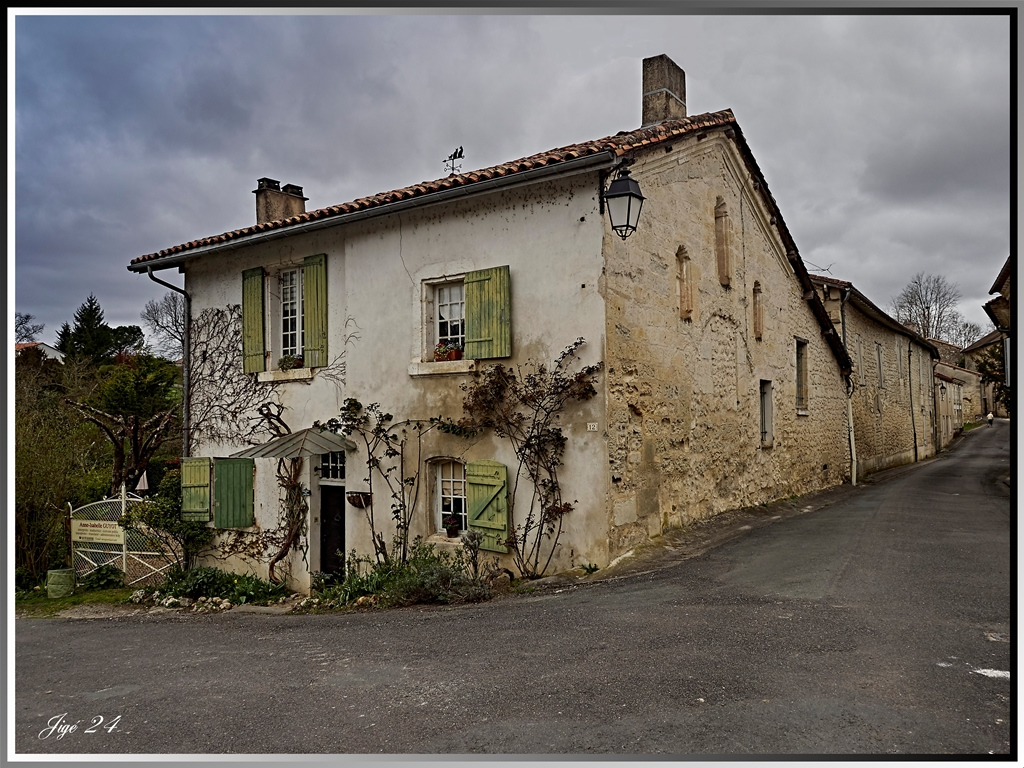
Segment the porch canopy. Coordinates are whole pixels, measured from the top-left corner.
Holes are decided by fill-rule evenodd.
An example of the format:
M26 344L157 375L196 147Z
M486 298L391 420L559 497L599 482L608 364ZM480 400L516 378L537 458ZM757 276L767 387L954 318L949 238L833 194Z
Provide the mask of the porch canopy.
M347 438L329 431L323 431L313 426L288 435L274 439L262 445L254 447L232 454L231 458L293 458L306 457L335 452L348 451L356 449L356 444Z

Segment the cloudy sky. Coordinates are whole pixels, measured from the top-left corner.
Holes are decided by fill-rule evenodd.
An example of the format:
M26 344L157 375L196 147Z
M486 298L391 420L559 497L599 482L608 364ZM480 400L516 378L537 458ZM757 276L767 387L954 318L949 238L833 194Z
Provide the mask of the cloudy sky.
M133 257L255 223L255 179L266 176L304 187L308 210L446 175L444 158L461 144L466 171L640 126L641 58L665 53L686 70L689 114L732 108L811 272L828 268L884 307L915 272L940 274L961 286L963 315L989 329L981 306L1010 249L1010 25L1009 16L875 15L473 15L297 15L291 11L254 16L147 15L143 16L17 15L14 19L13 74L9 76L10 152L17 172L9 180L14 279L9 282L12 306L46 324L41 340L49 342L91 292L97 296L111 324L138 324L142 306L166 290L125 268ZM159 276L181 282L170 270Z

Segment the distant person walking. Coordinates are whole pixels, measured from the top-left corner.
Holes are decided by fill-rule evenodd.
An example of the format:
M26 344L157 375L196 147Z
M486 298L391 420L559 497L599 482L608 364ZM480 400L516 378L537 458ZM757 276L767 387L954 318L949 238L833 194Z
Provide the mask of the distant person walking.
M986 417L989 425L990 427L994 425L993 424L994 416L992 412L989 412Z

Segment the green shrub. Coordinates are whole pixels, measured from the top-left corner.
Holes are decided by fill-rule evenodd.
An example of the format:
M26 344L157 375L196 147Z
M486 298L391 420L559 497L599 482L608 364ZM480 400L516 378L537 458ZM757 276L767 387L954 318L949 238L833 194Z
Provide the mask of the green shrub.
M80 586L87 590L113 589L124 587L124 573L117 567L111 563L107 563L100 566L87 574L78 582Z
M196 599L200 597L217 597L228 600L234 604L255 603L264 603L276 600L288 593L284 585L276 585L250 574L233 574L211 567L199 567L186 571L176 569L170 572L159 589L163 595Z
M346 563L346 577L339 585L325 587L320 593L321 604L345 605L365 596L374 596L376 605L383 607L396 607L424 603L440 603L475 602L489 599L492 595L489 586L479 579L471 577L461 548L454 554L444 551L436 552L433 544L427 545L418 537L412 544L407 562L376 563L368 558L360 558L352 551Z

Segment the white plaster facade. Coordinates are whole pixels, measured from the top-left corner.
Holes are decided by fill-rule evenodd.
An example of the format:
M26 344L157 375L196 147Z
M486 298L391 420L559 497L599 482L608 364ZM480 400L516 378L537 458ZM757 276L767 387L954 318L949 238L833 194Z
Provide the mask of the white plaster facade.
M667 528L719 513L841 483L851 474L846 378L850 363L731 113L723 111L563 150L557 162L513 163L473 174L462 197L443 191L384 196L380 204L329 209L142 257L129 268L180 266L193 313L242 302L242 272L260 266L266 271L266 359L271 370L280 355L280 294L276 275L319 253L326 256L328 361L344 352L345 380L317 369L253 374L276 383L292 431L335 417L346 397L380 405L399 420L461 415L462 390L474 365L548 363L580 336L582 364L604 361L598 396L567 411L559 422L568 440L561 480L564 498L574 500L550 570L591 563L601 566ZM497 360L432 362L434 286L476 270L508 266L511 283L511 356ZM410 532L443 545L432 461L494 461L516 467L510 445L488 433L469 440L432 431L423 439L419 511ZM647 198L638 231L624 242L612 232L600 199L610 171L625 160ZM309 464L304 479L310 491L307 536L286 564L292 587L307 590L311 572L322 569L320 481ZM255 529L272 529L280 524L280 495L273 460L260 459L255 468ZM370 532L361 511L345 504L344 549L371 554ZM357 450L347 453L347 491L365 490L365 456ZM194 456L231 456L246 445L199 443Z

